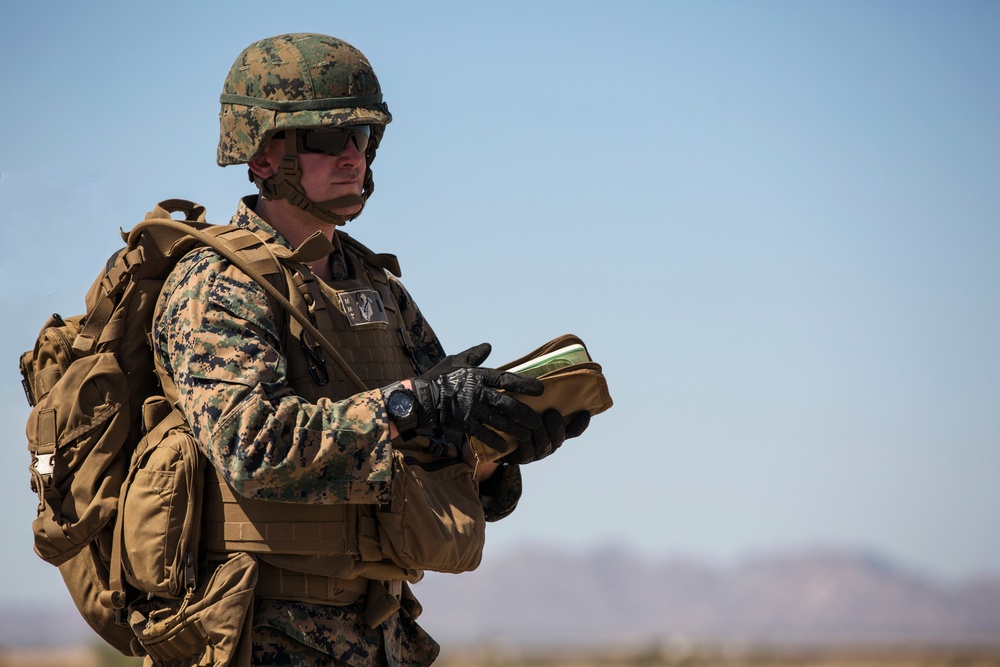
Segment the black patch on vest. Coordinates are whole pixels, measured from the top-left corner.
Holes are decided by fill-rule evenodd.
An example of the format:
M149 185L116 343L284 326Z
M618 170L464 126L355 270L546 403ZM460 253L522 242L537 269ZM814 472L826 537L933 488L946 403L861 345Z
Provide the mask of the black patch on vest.
M362 326L379 323L387 324L388 320L383 303L379 295L375 290L367 289L363 289L347 292L338 292L344 313L352 327Z

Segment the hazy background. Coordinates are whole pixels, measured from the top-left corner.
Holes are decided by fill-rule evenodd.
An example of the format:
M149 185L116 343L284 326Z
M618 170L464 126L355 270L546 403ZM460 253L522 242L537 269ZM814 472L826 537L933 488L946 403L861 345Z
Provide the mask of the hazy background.
M58 573L31 553L30 521L34 514L23 432L27 411L15 366L49 312L80 313L84 291L118 239L160 199L182 196L206 204L212 221L225 222L250 186L241 167L216 167L218 94L234 57L253 40L288 31L336 34L363 50L376 70L394 118L374 164L377 189L364 215L346 229L374 249L398 253L407 285L450 351L489 339L499 364L565 331L579 334L604 367L617 405L560 454L525 470L526 492L517 514L490 528L487 559L529 541L574 549L619 542L647 555L686 554L724 563L772 550L830 547L881 553L927 575L953 580L1000 572L1000 37L1000 4L993 2L665 2L351 3L347 2L219 3L56 2L8 3L0 23L0 224L2 298L0 424L3 431L0 602L43 601L64 596Z

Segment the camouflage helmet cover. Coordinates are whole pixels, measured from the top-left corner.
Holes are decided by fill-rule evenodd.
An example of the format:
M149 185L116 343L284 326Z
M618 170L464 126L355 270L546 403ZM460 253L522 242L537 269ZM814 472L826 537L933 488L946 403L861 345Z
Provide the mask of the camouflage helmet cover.
M382 98L381 88L371 65L358 49L337 38L312 33L297 33L276 36L258 41L247 47L235 61L226 79L221 99L220 132L217 160L220 166L247 163L259 153L272 135L281 130L363 124L371 124L376 146L392 116Z

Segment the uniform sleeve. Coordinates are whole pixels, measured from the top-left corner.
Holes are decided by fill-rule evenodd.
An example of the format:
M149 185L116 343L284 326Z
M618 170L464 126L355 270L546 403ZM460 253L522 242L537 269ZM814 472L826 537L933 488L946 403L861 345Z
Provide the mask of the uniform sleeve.
M479 490L480 500L483 507L486 521L494 522L504 518L514 511L522 494L522 479L519 466L515 464L502 463L491 476L480 483Z
M382 503L388 500L392 474L392 451L382 395L377 389L334 402L323 398L312 404L295 395L286 383L286 366L269 302L263 290L251 279L207 249L189 254L168 277L157 305L153 332L157 357L178 388L180 406L204 452L237 493L252 498L307 503Z

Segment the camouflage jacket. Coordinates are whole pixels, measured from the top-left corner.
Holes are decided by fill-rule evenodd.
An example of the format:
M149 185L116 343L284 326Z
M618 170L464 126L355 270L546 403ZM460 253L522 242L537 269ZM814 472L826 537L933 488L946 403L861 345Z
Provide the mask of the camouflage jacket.
M152 332L156 356L177 386L181 408L208 460L220 471L236 492L251 498L308 503L385 503L388 499L392 477L392 444L381 392L377 388L336 401L321 399L313 404L294 394L286 382L286 363L275 318L263 288L209 248L187 254L168 277L158 303ZM278 629L304 645L318 647L329 654L358 655L359 646L371 645L371 636L355 606L337 607L267 600L255 613L254 623ZM394 279L390 285L414 344L418 365L428 368L445 356L440 342L401 283ZM480 487L488 521L511 513L522 491L518 466L504 466ZM391 664L409 664L404 646L437 647L412 621L396 615L387 620L381 632ZM259 227L287 246L280 235L252 211L257 198L246 197L230 223L252 230ZM348 270L338 243L329 259L335 276ZM413 657L416 664L426 664L427 654Z

